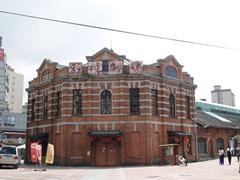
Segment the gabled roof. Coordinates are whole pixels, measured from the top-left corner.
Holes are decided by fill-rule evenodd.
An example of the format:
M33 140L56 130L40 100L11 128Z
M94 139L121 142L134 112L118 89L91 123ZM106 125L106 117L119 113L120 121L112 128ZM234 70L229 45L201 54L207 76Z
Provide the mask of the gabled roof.
M38 72L41 68L42 70L42 67L46 64L54 64L56 67L56 69L61 69L65 67L65 66L59 64L55 62L53 62L49 59L45 58L40 66L37 70Z
M163 59L159 59L158 58L157 63L154 63L150 65L152 66L160 66L162 64L166 63L168 61L173 61L178 67L182 68L183 67L176 59L173 55L171 55L167 56L167 57Z
M198 110L196 112L197 116L196 117L196 123L202 126L203 127L207 128L208 127L222 128L239 129L240 127L240 115L233 115L213 112L209 112Z
M94 59L99 55L105 52L106 52L113 55L114 56L122 60L126 59L126 56L124 55L120 55L116 54L113 50L109 50L108 48L103 48L103 49L99 51L92 56L86 56L86 58L88 61L92 61Z

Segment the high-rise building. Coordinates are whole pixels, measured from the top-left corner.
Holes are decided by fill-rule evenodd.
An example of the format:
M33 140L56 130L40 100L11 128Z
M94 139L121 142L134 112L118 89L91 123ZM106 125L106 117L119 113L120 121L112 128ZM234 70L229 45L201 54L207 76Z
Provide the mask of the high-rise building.
M213 92L212 90L211 92L211 96L213 104L214 103L222 104L231 106L235 106L235 96L232 92L231 89L221 89L221 86L220 85L216 85L215 84Z
M1 40L2 38L0 36L0 112L9 111L11 112L22 113L22 109L23 91L23 75L15 72L14 69L9 66L6 61L6 55L4 54L4 50L1 46Z
M8 90L7 86L6 69L6 61L5 57L4 50L5 49L1 48L1 43L2 45L1 41L2 39L0 36L0 113L7 110L8 106L7 101L7 94Z
M14 69L9 66L7 66L7 71L8 83L8 87L9 89L7 97L8 101L8 108L10 112L22 113L22 109L23 93L23 75L15 72Z

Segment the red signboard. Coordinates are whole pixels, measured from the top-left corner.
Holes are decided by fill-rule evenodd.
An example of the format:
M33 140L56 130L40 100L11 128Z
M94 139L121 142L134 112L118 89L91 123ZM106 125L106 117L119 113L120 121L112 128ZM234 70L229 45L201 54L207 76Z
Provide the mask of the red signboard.
M0 61L3 61L4 59L4 49L1 49L0 47Z

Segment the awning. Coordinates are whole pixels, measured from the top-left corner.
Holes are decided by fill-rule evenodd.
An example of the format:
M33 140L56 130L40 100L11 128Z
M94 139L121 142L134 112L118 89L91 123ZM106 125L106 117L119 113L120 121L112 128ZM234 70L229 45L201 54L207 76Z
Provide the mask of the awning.
M121 136L123 135L123 131L119 130L90 130L92 131L88 131L87 134L88 136L97 137L116 137Z
M168 131L168 135L171 136L192 136L192 134L190 133L186 133L182 131Z

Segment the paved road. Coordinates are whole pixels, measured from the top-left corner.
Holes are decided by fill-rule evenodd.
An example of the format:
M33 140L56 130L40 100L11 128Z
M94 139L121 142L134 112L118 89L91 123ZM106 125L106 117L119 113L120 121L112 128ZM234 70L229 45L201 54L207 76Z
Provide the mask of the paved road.
M240 180L239 163L237 163L235 158L233 158L232 166L226 164L222 166L218 164L218 159L203 162L191 163L186 167L176 166L148 166L128 167L106 168L70 167L63 167L55 166L47 167L47 171L34 171L35 166L21 166L18 170L5 168L0 170L0 180L12 179L17 180L42 180L46 179L51 180L66 180L64 179L71 180L163 180L216 180Z

